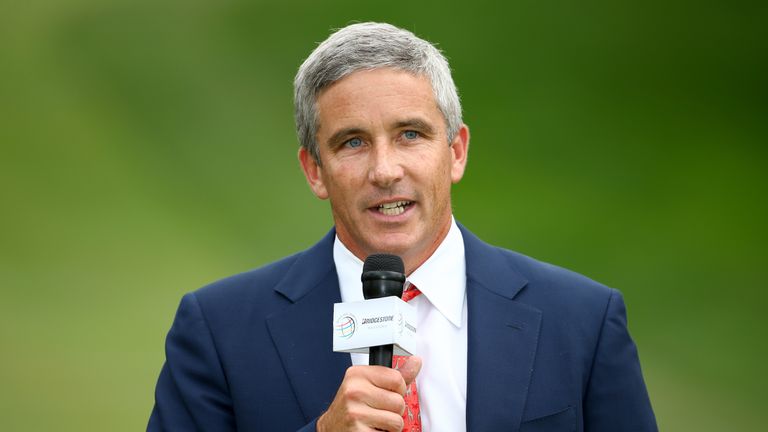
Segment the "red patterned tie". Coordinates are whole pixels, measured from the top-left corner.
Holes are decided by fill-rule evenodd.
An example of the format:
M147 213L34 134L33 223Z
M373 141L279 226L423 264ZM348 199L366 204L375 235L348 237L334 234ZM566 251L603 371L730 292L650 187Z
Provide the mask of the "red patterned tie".
M407 388L404 398L406 406L403 416L404 424L403 432L421 432L422 430L416 381L414 380ZM413 285L408 283L402 295L402 299L407 302L422 293ZM403 356L393 355L393 368L398 369L405 363L407 357Z

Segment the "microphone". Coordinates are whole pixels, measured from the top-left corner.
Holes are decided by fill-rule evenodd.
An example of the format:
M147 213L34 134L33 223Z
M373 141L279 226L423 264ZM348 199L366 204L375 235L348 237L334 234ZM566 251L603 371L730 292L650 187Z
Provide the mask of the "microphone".
M391 296L402 297L405 279L403 262L401 258L395 255L387 254L374 254L367 257L364 263L361 279L363 287L363 295L366 300L376 299ZM373 346L369 348L369 365L375 365L391 367L393 355L393 344Z
M417 329L416 308L401 299L405 280L403 260L395 255L373 254L365 260L361 277L364 300L335 303L333 307L333 352L364 353L369 354L369 364L391 367L393 354L410 355L419 351L419 341L416 335Z

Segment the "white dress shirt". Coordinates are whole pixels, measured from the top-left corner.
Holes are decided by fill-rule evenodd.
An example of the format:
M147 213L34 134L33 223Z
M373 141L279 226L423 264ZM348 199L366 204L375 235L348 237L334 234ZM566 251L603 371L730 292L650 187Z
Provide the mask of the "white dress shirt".
M407 277L407 281L415 285L423 293L408 302L417 308L417 322L418 352L414 353L423 359L423 365L417 379L422 426L424 432L466 431L467 331L466 282L466 270L464 244L460 230L452 218L450 231L435 252L418 268ZM337 236L334 245L334 260L339 280L342 302L363 301L361 277L363 263L346 248ZM368 365L368 354L351 354L353 365Z

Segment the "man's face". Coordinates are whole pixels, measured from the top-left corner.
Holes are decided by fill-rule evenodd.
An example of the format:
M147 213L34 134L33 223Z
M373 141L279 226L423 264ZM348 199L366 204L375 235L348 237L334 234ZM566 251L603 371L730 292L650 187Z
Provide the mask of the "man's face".
M329 198L338 236L348 249L363 260L370 254L384 252L401 256L405 262L407 272L411 272L430 256L448 232L451 218L450 187L461 179L466 163L469 135L465 124L449 146L444 118L438 108L428 79L393 69L376 69L355 72L323 90L317 100L319 127L317 134L321 166L303 149L298 153L303 170L314 193L321 199Z

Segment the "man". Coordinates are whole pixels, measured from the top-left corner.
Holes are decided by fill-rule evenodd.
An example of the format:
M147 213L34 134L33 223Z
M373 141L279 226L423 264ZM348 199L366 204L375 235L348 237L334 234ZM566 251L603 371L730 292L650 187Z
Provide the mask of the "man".
M183 298L166 343L167 360L160 375L148 430L359 431L384 430L465 431L648 431L657 430L634 346L628 332L620 293L574 273L484 243L452 219L450 187L462 178L467 161L469 130L461 121L461 108L446 60L432 45L403 30L385 24L363 23L342 28L317 47L300 68L295 81L296 124L301 145L298 161L315 196L329 200L336 227L314 247L270 265L214 283ZM408 281L422 293L411 301L417 309L420 351L398 370L367 364L366 356L332 353L332 307L334 302L362 300L359 279L364 258L379 251L402 256ZM415 417L403 397L421 409ZM407 390L415 379L419 397Z

